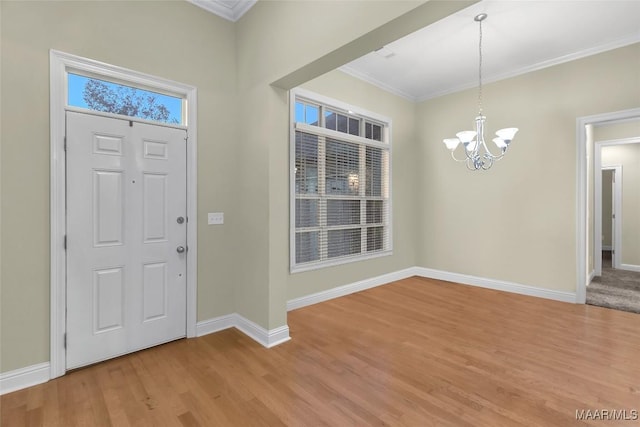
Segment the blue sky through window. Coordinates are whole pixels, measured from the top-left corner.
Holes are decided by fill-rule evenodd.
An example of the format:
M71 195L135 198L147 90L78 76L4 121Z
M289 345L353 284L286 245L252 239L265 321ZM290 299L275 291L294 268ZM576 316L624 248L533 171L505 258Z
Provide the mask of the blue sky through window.
M86 85L89 80L97 80L105 85L110 89L115 89L119 87L130 87L102 80L92 78L70 73L68 75L68 105L76 107L90 109L83 97L83 93ZM154 92L136 88L138 94L145 96L150 95L155 96L157 103L165 106L169 111L169 118L165 122L182 124L182 99Z
M300 102L296 102L295 107L295 112L296 122L304 123L317 126L319 119L319 110L318 106L306 104Z

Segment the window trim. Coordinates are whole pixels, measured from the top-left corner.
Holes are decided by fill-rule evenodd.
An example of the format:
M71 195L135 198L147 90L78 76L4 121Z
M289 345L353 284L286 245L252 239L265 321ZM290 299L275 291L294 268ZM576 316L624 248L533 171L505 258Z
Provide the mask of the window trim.
M389 117L363 109L346 103L305 89L295 88L290 91L289 104L289 127L290 131L289 136L289 236L290 274L313 270L392 255L393 251L393 243L392 162L392 121ZM297 130L303 131L307 130L329 138L337 138L345 141L388 150L389 155L388 170L387 226L388 249L370 253L345 256L300 264L296 264L296 209L295 170L296 148L295 139ZM348 115L354 115L382 126L383 142L332 130L320 126L316 126L295 122L295 108L296 100L307 102L313 105L322 105L330 108L336 112L343 112ZM345 228L358 228L351 226L345 226Z

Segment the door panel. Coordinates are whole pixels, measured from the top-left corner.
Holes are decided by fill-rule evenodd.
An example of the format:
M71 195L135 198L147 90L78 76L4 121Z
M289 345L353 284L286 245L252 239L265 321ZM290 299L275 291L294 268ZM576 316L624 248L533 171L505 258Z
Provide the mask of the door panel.
M74 112L67 112L67 369L78 367L186 336L186 253L178 253L175 248L186 245L186 223L178 224L176 217L186 217L186 130Z
M167 176L164 174L155 174L145 173L143 181L144 213L143 217L144 229L144 243L150 243L156 241L167 241Z
M167 291L167 264L163 262L161 263L153 263L145 264L143 268L144 296L144 312L143 321L153 320L167 315L167 301L166 297Z
M109 331L123 327L124 323L123 303L124 289L124 276L122 267L118 267L94 271L93 292L94 297L92 310L94 314L94 333L100 333Z
M123 198L124 188L123 171L115 171L93 170L93 208L94 240L94 246L110 246L123 244L124 225Z

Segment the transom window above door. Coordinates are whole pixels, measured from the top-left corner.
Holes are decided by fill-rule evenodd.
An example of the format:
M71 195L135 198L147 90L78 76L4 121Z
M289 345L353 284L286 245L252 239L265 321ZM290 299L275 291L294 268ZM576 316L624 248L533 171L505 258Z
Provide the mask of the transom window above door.
M68 73L68 106L121 115L170 124L185 124L184 101L181 97L172 96L130 86L73 73Z
M391 253L391 230L390 165L391 161L390 132L391 119L322 96L298 89L293 91L291 99L291 162L290 166L291 220L291 272L301 271L374 257Z

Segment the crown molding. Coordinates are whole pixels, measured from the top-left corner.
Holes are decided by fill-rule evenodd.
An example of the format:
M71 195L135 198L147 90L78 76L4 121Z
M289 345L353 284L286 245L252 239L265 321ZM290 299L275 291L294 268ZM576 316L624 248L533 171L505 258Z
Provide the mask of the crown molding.
M558 65L580 59L640 42L640 34L634 34L634 35L603 44L562 56L523 67L504 73L487 77L482 84L486 84L499 81ZM477 82L475 81L427 94L416 98L417 102L422 102L431 99L450 94L477 87Z
M230 21L235 22L243 16L258 0L186 0L189 2L201 8Z
M606 43L566 55L533 64L503 73L483 78L483 84L487 84L510 78L575 60L583 58L630 45L640 42L640 34L633 34L631 36ZM420 96L414 96L388 84L374 78L368 74L355 69L348 64L344 64L339 70L354 77L364 81L393 94L414 102L420 102L477 87L477 82L476 80L453 86L447 87L441 90L430 92Z

